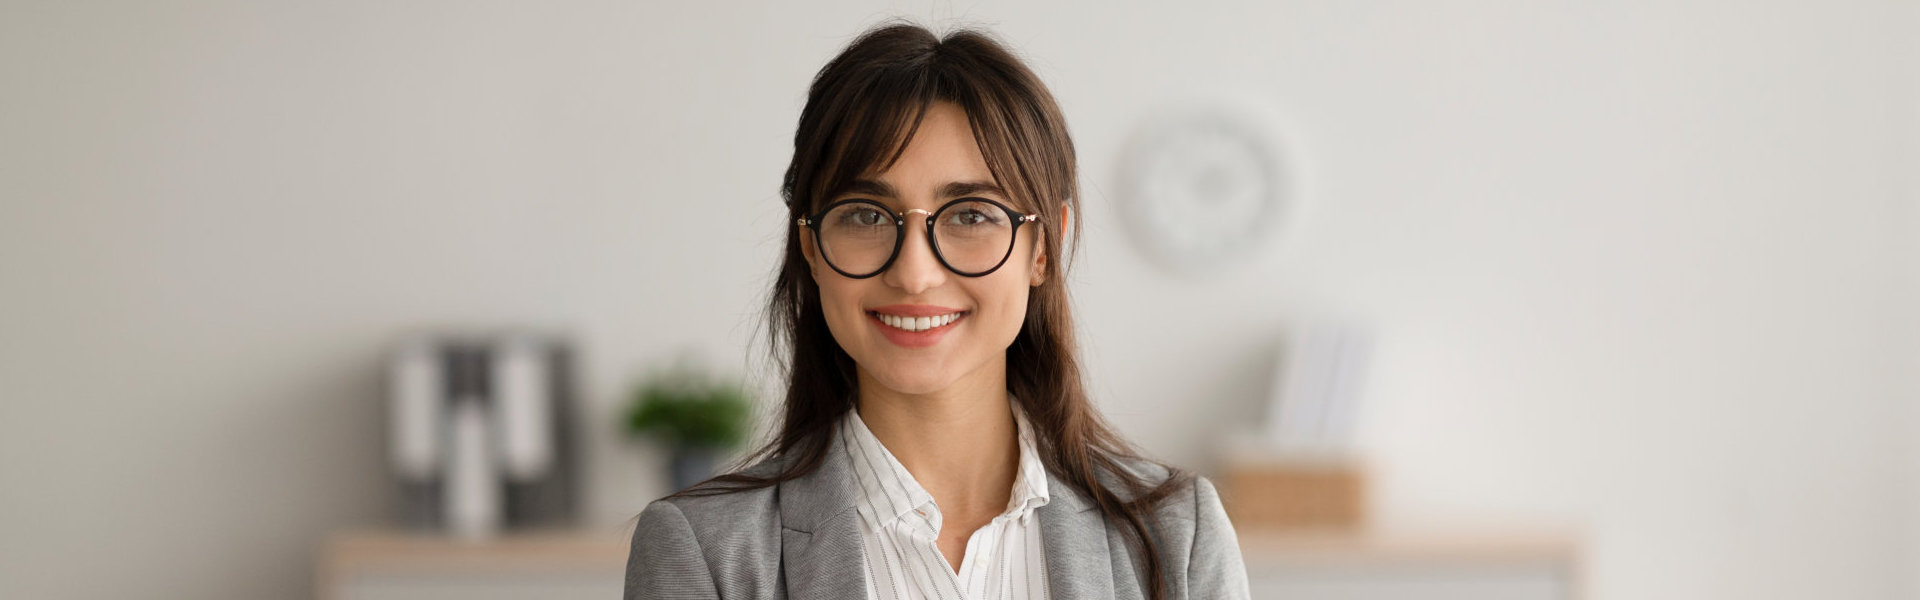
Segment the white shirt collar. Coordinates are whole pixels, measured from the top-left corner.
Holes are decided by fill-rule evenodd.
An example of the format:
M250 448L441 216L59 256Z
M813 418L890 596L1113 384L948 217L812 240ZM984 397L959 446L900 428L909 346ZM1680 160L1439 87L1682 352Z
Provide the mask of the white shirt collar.
M884 526L920 511L927 511L918 516L932 518L938 515L938 508L931 497L894 456L872 433L859 417L857 409L846 412L841 430L852 464L857 486L856 503L862 515L876 526ZM1032 428L1020 404L1009 394L1008 398L1016 423L1019 458L1018 469L1007 507L1000 516L1022 518L1050 501L1044 465L1038 456Z

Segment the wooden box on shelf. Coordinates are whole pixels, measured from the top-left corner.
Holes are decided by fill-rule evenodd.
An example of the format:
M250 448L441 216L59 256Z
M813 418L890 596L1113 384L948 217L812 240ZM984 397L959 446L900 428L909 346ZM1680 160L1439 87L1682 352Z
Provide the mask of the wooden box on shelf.
M1241 450L1228 454L1219 486L1224 504L1232 521L1238 526L1266 529L1346 530L1361 527L1366 523L1368 482L1363 462L1354 456L1324 453L1295 453Z

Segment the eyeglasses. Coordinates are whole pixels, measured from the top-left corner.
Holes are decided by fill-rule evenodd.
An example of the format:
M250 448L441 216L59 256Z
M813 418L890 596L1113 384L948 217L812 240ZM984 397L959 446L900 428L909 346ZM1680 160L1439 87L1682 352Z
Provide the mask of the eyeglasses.
M831 204L815 215L798 219L797 223L812 230L817 246L831 268L849 278L862 279L884 272L898 256L905 237L907 214L926 214L927 237L937 258L949 270L966 277L980 277L992 273L1005 263L1011 252L1018 228L1025 223L1037 221L1040 215L1021 213L991 200L980 198L961 198L949 202L932 212L915 208L897 214L875 200L849 199Z

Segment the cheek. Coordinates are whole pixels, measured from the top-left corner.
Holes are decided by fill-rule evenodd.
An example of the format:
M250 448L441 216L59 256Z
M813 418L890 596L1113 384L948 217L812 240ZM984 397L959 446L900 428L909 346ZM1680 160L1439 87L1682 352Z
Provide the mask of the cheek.
M1027 311L1030 290L1027 285L1027 273L1014 269L1006 273L1007 277L1001 279L998 272L993 275L995 280L992 292L982 291L983 295L989 293L994 311L993 332L996 342L1003 341L1010 345L1023 326Z
M834 327L836 332L841 325L840 321L844 320L846 297L843 290L838 289L830 285L818 285L822 309L830 327Z
M859 309L857 290L848 286L831 284L817 279L823 314L830 332L842 349L851 353L856 349L860 328L864 326L865 313Z

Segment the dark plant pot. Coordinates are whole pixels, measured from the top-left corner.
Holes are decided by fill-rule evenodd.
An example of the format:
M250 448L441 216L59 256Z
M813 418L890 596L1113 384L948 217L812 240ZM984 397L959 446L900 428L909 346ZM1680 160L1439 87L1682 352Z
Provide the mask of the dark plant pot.
M671 486L674 491L683 490L714 475L723 453L721 449L708 446L683 445L674 447L670 461Z

